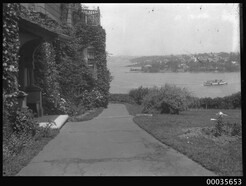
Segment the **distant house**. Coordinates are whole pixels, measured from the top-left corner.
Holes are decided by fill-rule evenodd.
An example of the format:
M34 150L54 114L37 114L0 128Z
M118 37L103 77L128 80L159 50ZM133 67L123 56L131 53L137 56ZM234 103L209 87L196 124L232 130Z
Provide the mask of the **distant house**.
M142 67L142 71L147 72L149 72L152 67L152 65L145 65Z
M52 41L56 39L61 40L67 41L71 39L70 36L66 35L50 29L34 22L27 17L20 16L19 23L19 28L20 48L19 53L20 57L19 62L19 72L18 79L20 86L20 90L25 91L28 95L23 101L22 107L28 107L34 111L38 116L43 116L42 97L42 93L40 87L35 86L34 77L34 70L35 66L33 57L36 50L44 41ZM64 23L71 27L72 27L79 21L87 25L91 26L95 26L100 25L100 10L98 9L96 10L82 9L80 3L19 3L23 8L30 9L35 12L38 12L42 14L47 16L59 24ZM92 68L96 71L96 68L93 62L93 58L94 52L92 47L84 48L83 54L85 54L84 58L86 59L88 63L92 64ZM79 9L82 13L78 15Z

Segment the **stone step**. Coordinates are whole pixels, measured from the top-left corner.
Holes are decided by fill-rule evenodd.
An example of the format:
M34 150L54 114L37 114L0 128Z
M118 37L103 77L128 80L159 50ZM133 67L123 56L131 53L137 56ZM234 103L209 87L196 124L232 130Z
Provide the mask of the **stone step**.
M68 118L68 115L60 115L54 120L54 124L51 125L51 128L54 129L60 129L66 122ZM44 127L45 127L50 123L48 122L41 122L40 121L39 126Z

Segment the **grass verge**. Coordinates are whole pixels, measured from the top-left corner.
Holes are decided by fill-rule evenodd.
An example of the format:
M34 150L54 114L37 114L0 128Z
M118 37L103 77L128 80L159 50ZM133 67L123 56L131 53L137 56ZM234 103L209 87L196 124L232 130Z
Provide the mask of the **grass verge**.
M134 116L134 122L140 127L160 141L173 148L197 162L209 170L210 170L221 176L242 176L242 140L241 136L234 138L234 140L229 141L221 137L220 141L212 138L208 138L198 134L188 135L190 130L201 128L214 126L214 122L209 119L215 118L215 114L219 111L228 114L226 121L231 122L236 122L241 124L241 110L218 110L214 109L200 110L194 110L182 112L178 115L163 114L155 115L151 117L141 116L135 116L135 115L142 112L142 107L138 105L125 104L129 114Z

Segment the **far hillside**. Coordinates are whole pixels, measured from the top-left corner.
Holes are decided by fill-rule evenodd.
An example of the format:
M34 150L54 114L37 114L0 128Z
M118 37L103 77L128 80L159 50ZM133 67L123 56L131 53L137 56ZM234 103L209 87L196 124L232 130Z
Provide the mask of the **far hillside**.
M221 53L210 53L188 54L177 55L155 56L147 56L137 57L129 60L134 64L128 66L133 67L131 70L134 70L134 67L141 67L140 71L145 72L235 72L240 71L240 54L231 52L232 53L219 52Z

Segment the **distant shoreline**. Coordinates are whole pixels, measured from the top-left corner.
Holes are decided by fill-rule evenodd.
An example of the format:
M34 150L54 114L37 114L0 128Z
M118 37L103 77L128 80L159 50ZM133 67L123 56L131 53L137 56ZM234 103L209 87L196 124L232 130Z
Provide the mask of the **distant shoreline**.
M130 65L125 65L127 66L123 66L126 67L130 68L129 71L130 72L132 72L137 73L135 72L144 73L232 73L241 72L240 70L236 71L180 71L164 70L166 71L162 70L156 72L146 71L141 70L143 69L137 68L135 69L130 67L133 67ZM140 67L138 66L133 66L136 67Z

